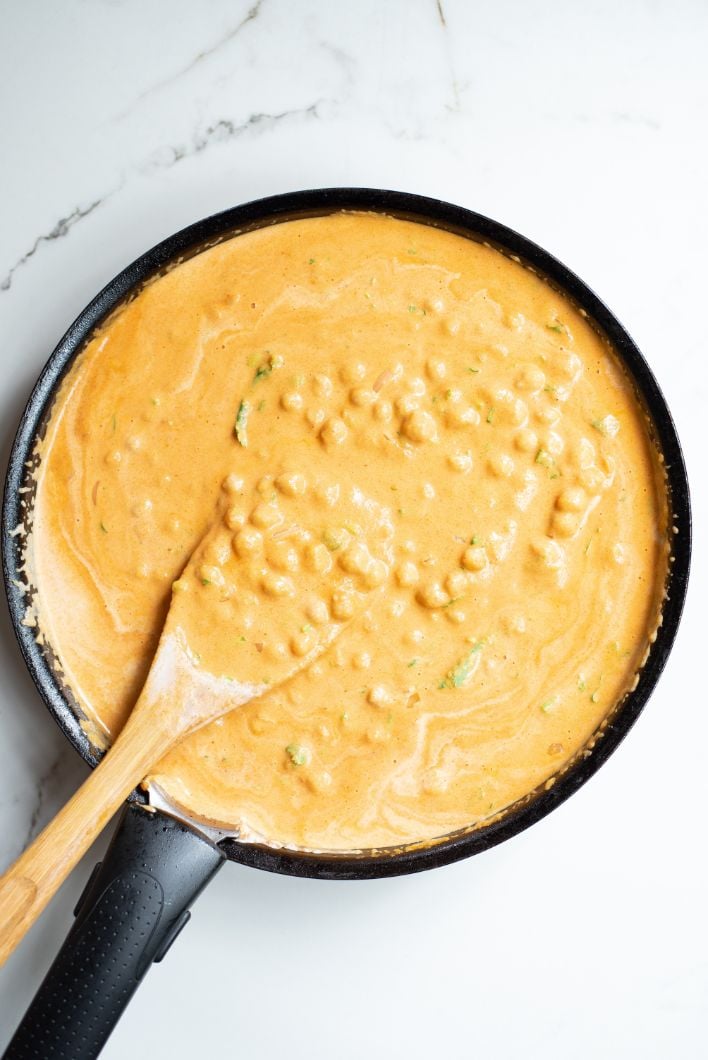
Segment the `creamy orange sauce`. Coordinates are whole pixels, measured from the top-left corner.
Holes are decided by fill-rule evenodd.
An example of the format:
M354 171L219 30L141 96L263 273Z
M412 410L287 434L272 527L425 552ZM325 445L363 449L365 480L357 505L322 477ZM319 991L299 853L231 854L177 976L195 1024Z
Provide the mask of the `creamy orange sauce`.
M148 286L98 331L62 385L42 449L31 547L41 624L87 717L110 739L120 729L144 682L174 587L189 618L189 647L197 664L222 677L275 684L285 659L308 659L335 626L338 635L325 653L290 680L192 735L158 765L152 781L194 815L284 845L336 850L398 844L442 835L492 816L554 775L578 753L634 680L658 621L667 552L664 482L643 411L610 349L572 304L529 270L489 247L430 227L376 215L340 214L280 224L240 236L186 261ZM185 564L217 512L213 530L186 571Z

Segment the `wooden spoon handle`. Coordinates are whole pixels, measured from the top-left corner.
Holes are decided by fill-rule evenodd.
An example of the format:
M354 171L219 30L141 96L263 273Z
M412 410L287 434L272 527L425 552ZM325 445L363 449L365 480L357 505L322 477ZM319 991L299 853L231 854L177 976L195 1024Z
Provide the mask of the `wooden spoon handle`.
M0 966L4 963L116 810L159 758L171 741L156 727L151 731L146 731L145 719L136 718L134 723L132 717L109 752L71 799L0 879Z

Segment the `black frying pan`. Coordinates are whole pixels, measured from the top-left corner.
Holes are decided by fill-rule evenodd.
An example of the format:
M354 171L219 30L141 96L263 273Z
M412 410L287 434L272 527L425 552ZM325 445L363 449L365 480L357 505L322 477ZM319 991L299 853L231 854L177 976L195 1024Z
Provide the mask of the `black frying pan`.
M2 520L3 571L11 619L22 652L35 684L56 722L87 763L95 765L100 757L80 725L81 711L63 682L50 646L36 644L32 630L21 623L28 602L17 583L22 581L20 543L11 532L19 523L30 519L35 495L29 469L36 439L44 433L59 383L95 329L114 308L162 270L234 234L286 220L348 209L373 210L440 227L493 246L520 259L569 296L611 343L632 379L651 421L655 442L665 459L673 536L662 623L636 686L617 707L597 739L589 741L590 754L579 754L548 789L543 785L488 824L457 832L423 846L391 848L357 854L311 855L225 839L217 846L188 823L144 807L144 796L136 792L125 809L104 861L97 865L77 905L75 923L4 1057L85 1060L96 1057L151 962L160 960L189 917L189 905L226 859L273 872L322 879L369 879L421 871L479 853L529 827L564 801L597 771L631 728L660 676L675 637L684 600L690 561L690 513L688 484L679 442L667 405L644 358L621 324L585 284L550 254L513 231L485 217L441 201L398 192L343 188L290 193L239 206L194 224L157 245L115 277L81 313L53 352L29 399L14 442L7 473Z

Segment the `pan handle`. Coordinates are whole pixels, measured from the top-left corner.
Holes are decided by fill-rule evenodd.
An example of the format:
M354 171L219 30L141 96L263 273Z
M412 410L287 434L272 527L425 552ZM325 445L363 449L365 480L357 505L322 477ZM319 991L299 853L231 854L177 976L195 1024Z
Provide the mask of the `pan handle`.
M8 1047L2 1060L57 1060L71 1056L73 1060L95 1060L151 963L160 961L190 917L188 908L226 859L222 851L201 834L167 813L128 803L103 861L96 864L75 910L76 920Z

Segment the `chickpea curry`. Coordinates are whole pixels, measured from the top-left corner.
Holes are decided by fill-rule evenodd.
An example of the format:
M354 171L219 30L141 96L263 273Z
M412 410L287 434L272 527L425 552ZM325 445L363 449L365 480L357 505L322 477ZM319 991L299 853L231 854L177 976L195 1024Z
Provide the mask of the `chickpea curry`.
M42 443L30 551L40 634L52 647L96 741L107 745L121 728L144 684L173 592L193 616L189 645L195 664L220 677L263 684L264 694L189 736L157 765L149 781L192 815L251 838L296 848L347 851L422 841L483 822L551 779L582 750L636 679L658 625L668 556L665 481L644 411L610 346L575 306L534 272L487 245L429 226L376 214L343 213L286 222L240 234L181 263L143 288L96 332L63 381ZM271 678L284 659L308 659L335 624L339 634L318 657L282 685ZM195 562L186 563L210 526Z

